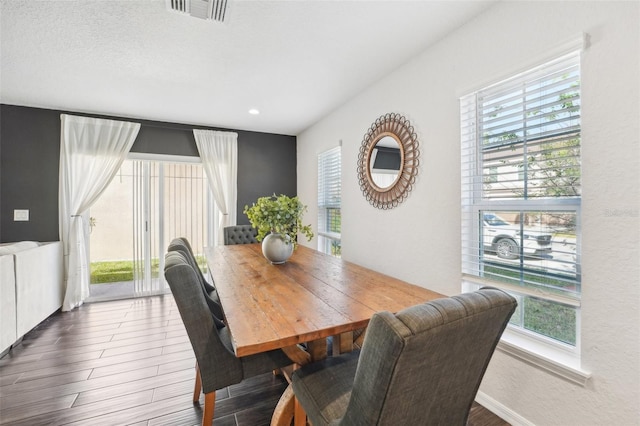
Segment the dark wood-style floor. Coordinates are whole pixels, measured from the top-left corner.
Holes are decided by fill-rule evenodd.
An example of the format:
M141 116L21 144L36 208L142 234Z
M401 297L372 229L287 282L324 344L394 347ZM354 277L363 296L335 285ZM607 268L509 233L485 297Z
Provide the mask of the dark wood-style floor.
M24 337L23 341L0 360L0 424L23 425L52 425L75 424L106 425L195 425L201 422L201 407L192 403L195 359L180 317L172 297L167 295L145 298L87 304L71 312L55 314ZM217 392L214 425L219 426L253 426L268 425L274 408L286 385L283 379L269 373ZM504 426L508 424L479 405L473 406L469 422L470 426Z

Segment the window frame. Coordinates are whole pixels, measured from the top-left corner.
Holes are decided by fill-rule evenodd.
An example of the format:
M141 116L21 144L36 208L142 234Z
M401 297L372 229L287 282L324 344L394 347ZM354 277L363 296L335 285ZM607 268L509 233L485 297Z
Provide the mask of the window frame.
M531 296L575 307L575 345L565 343L521 327L508 326L498 347L511 354L527 360L577 383L584 384L591 374L580 370L581 335L580 331L581 287L582 280L580 271L581 253L581 196L568 198L545 197L526 199L511 198L503 199L489 199L483 197L483 177L482 144L483 136L479 134L479 108L477 104L478 94L485 90L512 84L514 80L521 79L528 74L535 73L545 75L544 68L564 60L574 60L578 67L578 78L581 84L580 69L580 50L572 50L515 75L461 97L460 102L461 123L462 223L461 237L462 241L461 266L463 291L472 291L484 285L489 285L504 289L517 297ZM561 211L575 214L576 256L576 279L579 290L574 294L541 295L540 291L484 278L479 271L484 268L481 229L483 227L478 219L481 211L528 211L546 212ZM521 261L520 266L521 273L525 273L527 269ZM480 265L475 271L466 265ZM471 248L474 241L479 247ZM493 179L495 175L489 174L489 178Z
M330 210L338 210L338 216L341 217L341 185L342 159L341 146L337 146L318 154L318 220L317 225L318 243L317 247L319 251L338 257L341 255L341 232L336 232L329 229L328 222L331 216ZM328 200L328 198L337 198L337 202Z

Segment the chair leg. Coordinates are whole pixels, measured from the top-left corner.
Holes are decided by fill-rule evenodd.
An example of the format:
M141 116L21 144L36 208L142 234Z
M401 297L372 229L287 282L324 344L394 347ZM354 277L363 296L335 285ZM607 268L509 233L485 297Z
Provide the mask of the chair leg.
M297 398L296 399L294 395L294 426L306 426L307 424L307 418L306 413L299 402Z
M214 411L215 407L215 391L205 394L205 403L203 415L202 420L202 426L211 426L213 422Z
M198 366L196 362L196 366L195 368L196 372L195 383L193 398L194 403L199 401L200 394L202 389L202 385L201 378Z
M293 426L306 426L308 422L307 421L307 416L302 406L297 398L294 393L293 397L294 403L294 411ZM299 365L294 363L293 369L294 371L301 367ZM324 350L326 354L326 347L325 345ZM292 389L290 384L289 388Z

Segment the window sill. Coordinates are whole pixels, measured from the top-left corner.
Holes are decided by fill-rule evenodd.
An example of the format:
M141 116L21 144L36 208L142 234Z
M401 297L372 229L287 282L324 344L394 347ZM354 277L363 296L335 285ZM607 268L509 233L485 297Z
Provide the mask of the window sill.
M341 240L341 235L342 234L333 232L325 231L318 231L318 236L321 236L330 239L330 240L339 241Z
M566 353L558 349L550 347L518 333L510 330L505 331L497 347L498 350L538 368L546 371L568 381L584 387L591 377L591 373L580 369L580 360L575 355Z
M548 343L541 339L534 338L514 327L507 326L496 349L537 368L584 387L592 375L581 368L579 352L574 348L566 347L557 343ZM473 291L485 285L497 287L496 283L484 281L474 277L465 276L462 281L462 292Z

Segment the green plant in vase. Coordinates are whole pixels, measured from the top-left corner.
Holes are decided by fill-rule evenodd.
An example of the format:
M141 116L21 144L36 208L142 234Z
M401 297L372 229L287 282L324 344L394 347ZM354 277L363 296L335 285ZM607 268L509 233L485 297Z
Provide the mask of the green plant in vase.
M308 207L297 198L284 195L275 195L260 197L250 206L245 206L244 211L253 227L257 230L256 240L263 242L263 254L273 263L283 263L287 259L281 260L279 255L277 260L272 259L267 254L265 239L272 240L279 240L277 248L270 251L287 251L289 257L297 245L297 237L299 233L303 235L310 241L314 236L311 225L303 225L302 218Z

